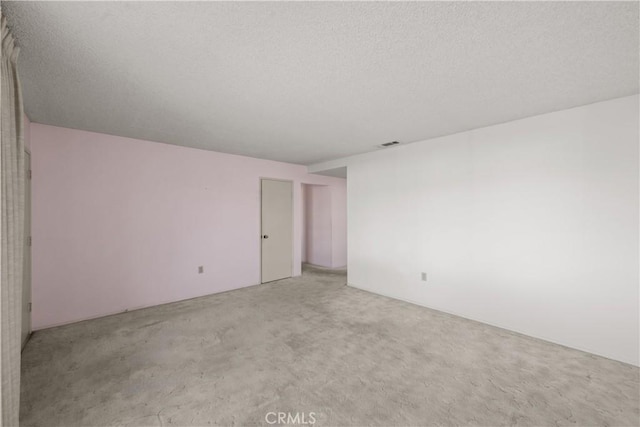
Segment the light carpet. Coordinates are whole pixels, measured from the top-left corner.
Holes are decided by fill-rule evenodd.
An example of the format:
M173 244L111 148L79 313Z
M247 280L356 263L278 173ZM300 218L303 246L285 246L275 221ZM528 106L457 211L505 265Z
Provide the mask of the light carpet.
M291 415L280 421L345 426L473 425L490 426L637 426L639 422L639 368L482 324L345 286L346 272L306 268L304 276L36 332L23 353L21 420L22 426L147 426L278 425L277 412Z

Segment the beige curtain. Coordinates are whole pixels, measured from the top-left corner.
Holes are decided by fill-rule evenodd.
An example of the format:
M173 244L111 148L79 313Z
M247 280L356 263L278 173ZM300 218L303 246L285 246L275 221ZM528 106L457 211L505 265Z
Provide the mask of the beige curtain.
M1 16L2 51L1 56L1 81L0 104L1 109L0 134L0 172L1 184L0 188L1 208L1 283L0 302L1 318L0 341L0 361L1 391L0 407L2 427L18 426L20 389L21 323L24 229L24 168L23 111L21 91L16 66L19 49L15 46L13 37L8 28L5 17Z

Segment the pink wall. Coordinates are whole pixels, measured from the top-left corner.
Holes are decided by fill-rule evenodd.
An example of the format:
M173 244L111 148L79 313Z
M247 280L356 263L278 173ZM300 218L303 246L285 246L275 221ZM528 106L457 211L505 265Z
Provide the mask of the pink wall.
M306 262L314 265L326 267L332 267L332 219L331 188L327 186L311 185L306 185L305 211L306 213Z
M301 259L302 263L307 263L307 233L308 235L307 226L308 221L307 216L307 200L308 196L307 191L308 185L302 183L301 188L301 196L302 200L301 207L302 229L301 236Z
M259 181L261 177L294 180L294 275L300 275L302 240L302 183L326 185L333 191L345 191L345 179L307 174L305 166L256 159L32 123L30 127L33 177L33 328L38 329L148 306L254 285L260 282L260 262ZM204 274L198 274L198 266L204 266Z
M347 193L346 186L334 186L331 191L332 203L331 219L332 219L331 229L332 235L332 268L347 267L347 214L346 210L347 200Z
M303 241L306 245L302 251L306 253L305 262L323 267L338 268L346 267L347 259L346 204L346 186L304 185L304 196L305 230Z

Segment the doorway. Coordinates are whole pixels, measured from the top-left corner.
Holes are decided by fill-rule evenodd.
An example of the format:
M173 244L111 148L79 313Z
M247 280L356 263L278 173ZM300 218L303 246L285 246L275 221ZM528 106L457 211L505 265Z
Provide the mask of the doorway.
M333 268L332 257L332 211L331 190L329 186L308 184L302 184L303 209L302 262L314 266L329 268Z
M261 283L292 277L293 259L293 182L270 179L261 179Z

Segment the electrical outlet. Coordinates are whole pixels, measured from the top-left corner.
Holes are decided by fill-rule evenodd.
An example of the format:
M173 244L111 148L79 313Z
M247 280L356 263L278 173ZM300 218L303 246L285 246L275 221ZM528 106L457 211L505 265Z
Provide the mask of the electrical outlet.
M204 272L204 268L203 266L199 266L198 269L198 273L201 274Z
M421 275L421 280L423 281L427 281L427 274L426 272L422 272Z

